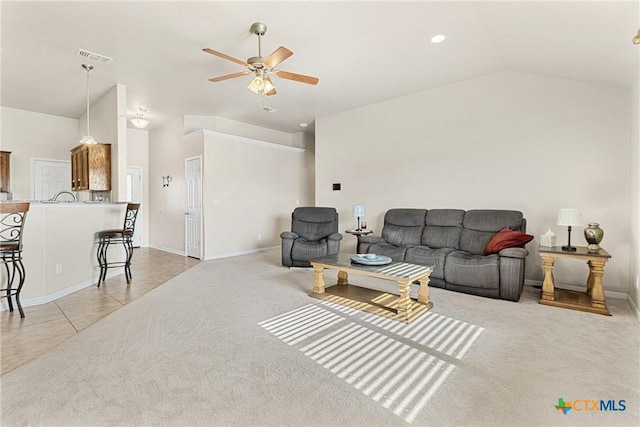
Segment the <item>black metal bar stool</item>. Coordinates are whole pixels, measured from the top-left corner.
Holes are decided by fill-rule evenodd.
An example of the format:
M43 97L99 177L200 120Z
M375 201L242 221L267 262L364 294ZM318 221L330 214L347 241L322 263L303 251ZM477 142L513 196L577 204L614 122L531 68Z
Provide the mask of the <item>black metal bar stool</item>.
M101 283L105 281L108 268L119 267L124 267L125 275L128 284L132 278L130 266L133 255L133 237L136 220L140 204L128 203L125 216L123 227L122 229L117 229L103 230L96 233L98 240L97 257L100 268L100 274L97 285L99 287ZM114 244L122 244L125 250L125 261L108 262L107 257L107 252L109 245Z
M1 288L0 291L5 291L0 296L8 300L9 311L13 312L12 296L15 297L15 301L19 311L21 319L25 317L20 301L20 293L25 281L26 271L22 262L22 236L27 213L31 204L27 202L21 202L19 203L0 203L0 257L5 267L7 279L6 283L6 287Z

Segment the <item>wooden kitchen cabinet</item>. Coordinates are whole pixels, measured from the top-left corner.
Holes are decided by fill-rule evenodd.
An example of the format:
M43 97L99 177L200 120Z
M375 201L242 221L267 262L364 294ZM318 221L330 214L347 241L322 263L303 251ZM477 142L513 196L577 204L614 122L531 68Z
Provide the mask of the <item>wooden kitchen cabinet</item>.
M86 190L105 191L111 190L111 144L82 144L71 149L72 177L72 191L78 191Z
M10 158L11 152L5 151L0 151L0 192L10 192Z

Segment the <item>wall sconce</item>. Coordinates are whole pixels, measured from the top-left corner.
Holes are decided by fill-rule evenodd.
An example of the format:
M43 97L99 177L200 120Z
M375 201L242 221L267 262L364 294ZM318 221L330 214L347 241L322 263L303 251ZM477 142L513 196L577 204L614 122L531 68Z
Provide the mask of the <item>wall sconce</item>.
M163 187L168 187L170 182L172 181L172 177L168 175L166 176L162 176L163 183Z

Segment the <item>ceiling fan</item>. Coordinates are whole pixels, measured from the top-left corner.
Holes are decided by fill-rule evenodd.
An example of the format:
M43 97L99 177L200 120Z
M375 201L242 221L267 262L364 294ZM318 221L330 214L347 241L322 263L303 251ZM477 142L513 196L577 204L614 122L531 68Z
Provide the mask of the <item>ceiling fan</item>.
M261 37L266 33L267 29L266 24L259 22L251 24L250 31L258 36L258 56L249 58L245 61L230 56L206 47L203 51L230 61L241 65L247 68L247 70L217 77L210 78L209 81L214 82L218 82L251 74L254 74L254 77L246 88L257 94L269 96L276 94L275 86L268 75L274 75L281 78L313 85L317 84L319 80L318 78L280 70L275 70L276 66L294 54L287 48L281 46L265 58L262 57L261 42Z

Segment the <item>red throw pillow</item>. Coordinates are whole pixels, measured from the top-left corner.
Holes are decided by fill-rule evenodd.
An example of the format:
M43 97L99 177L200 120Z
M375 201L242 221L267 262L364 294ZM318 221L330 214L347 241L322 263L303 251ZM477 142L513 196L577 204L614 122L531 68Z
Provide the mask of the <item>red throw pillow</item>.
M521 232L508 229L510 228L505 227L498 232L487 244L485 248L485 255L493 254L497 254L503 249L513 247L524 247L525 244L533 240L534 236Z

